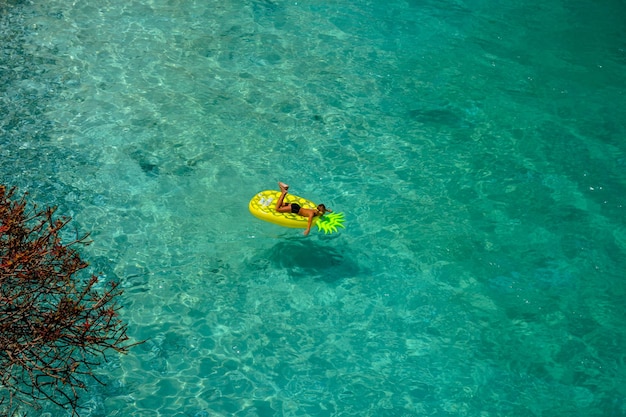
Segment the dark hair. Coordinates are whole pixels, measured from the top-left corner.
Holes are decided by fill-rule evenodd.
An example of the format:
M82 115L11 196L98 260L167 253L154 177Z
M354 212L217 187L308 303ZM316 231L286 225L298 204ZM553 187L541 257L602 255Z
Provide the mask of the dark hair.
M325 213L326 211L326 206L323 204L318 204L317 208L323 210Z

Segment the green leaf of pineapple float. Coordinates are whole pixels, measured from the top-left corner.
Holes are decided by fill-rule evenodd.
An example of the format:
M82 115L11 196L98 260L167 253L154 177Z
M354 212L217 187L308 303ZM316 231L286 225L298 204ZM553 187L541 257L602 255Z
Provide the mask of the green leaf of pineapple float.
M315 223L320 231L322 231L326 234L337 232L339 227L341 228L345 228L344 224L344 213L336 213L327 213L318 219Z

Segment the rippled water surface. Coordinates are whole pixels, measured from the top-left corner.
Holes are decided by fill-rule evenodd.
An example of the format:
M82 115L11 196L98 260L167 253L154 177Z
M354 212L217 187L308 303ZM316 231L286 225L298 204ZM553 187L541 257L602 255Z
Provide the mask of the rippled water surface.
M133 337L149 341L100 369L107 386L92 386L84 396L85 416L626 416L626 282L626 144L626 4L619 0L587 5L580 2L394 1L196 1L192 0L0 1L0 173L3 183L18 186L41 205L55 205L82 230L91 231L94 243L84 250L93 270L121 280L125 290L123 316ZM331 235L287 229L259 221L248 213L248 201L259 190L275 188L278 180L290 183L290 190L346 214L346 229Z

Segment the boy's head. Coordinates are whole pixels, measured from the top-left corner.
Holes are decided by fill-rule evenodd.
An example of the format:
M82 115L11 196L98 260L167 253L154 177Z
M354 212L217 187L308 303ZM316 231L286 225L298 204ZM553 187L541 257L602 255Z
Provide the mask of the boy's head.
M318 211L322 213L320 214L324 214L327 210L324 204L319 204L317 207Z

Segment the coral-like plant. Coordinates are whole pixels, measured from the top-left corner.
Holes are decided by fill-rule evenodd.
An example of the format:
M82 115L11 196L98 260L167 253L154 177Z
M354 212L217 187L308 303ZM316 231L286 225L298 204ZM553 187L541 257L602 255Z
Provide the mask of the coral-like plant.
M69 219L55 217L55 208L39 209L35 206L27 206L26 196L13 200L15 190L0 186L0 404L8 416L23 403L37 408L43 401L50 401L78 416L80 394L90 379L102 383L94 373L95 368L107 359L107 352L126 353L132 345L127 336L127 326L118 315L120 307L116 300L123 293L115 281L99 286L99 276L82 276L78 273L88 266L75 248L89 243L87 234L64 243L60 236Z

